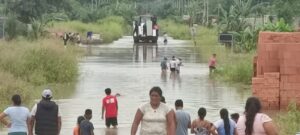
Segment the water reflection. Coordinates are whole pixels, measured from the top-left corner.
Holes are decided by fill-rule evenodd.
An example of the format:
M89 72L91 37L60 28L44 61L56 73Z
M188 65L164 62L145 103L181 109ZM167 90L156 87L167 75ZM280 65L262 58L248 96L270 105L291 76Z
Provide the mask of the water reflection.
M105 135L118 135L118 130L116 129L106 129L105 131Z
M176 86L176 84L178 84L178 88L181 88L181 78L179 73L175 72L170 72L170 79L172 82L172 88L175 88Z
M136 43L138 44L134 44L133 47L134 57L136 62L151 62L156 60L157 56L158 48L158 44L156 43Z

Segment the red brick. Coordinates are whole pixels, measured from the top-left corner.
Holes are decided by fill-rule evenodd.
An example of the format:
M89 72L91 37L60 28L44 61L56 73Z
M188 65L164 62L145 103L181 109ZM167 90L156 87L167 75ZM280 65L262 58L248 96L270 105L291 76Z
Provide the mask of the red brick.
M268 53L269 54L268 59L273 60L278 62L275 63L279 63L279 58L280 60L279 55L279 54L277 50L278 50L277 48L276 50Z
M278 80L278 83L265 83L265 87L268 88L278 88L279 90L280 85Z
M297 68L285 67L280 67L280 73L284 75L293 75L298 73L298 72Z
M263 84L264 82L264 78L252 78L252 84Z
M286 76L287 82L292 83L300 83L300 75L289 75L287 78Z
M289 89L289 91L294 90L300 89L300 83L285 83L284 85L284 89Z
M264 77L267 78L279 78L280 77L280 73L278 72L271 72L267 73L264 73Z

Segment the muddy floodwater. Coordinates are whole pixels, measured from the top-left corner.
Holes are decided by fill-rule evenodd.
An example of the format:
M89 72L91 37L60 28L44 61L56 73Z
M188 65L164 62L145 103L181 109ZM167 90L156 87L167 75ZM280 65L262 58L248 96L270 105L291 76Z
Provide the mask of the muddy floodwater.
M61 135L71 135L78 116L83 114L85 109L89 108L93 110L93 115L92 122L95 128L95 135L105 135L105 127L104 120L101 119L101 100L105 96L104 89L108 87L112 89L112 94L119 93L122 95L118 97L119 107L118 124L118 135L129 135L132 122L137 108L143 103L149 101L149 91L151 87L158 86L162 88L167 104L173 107L176 99L182 99L184 102L184 109L191 114L191 119L197 118L197 112L200 107L205 107L207 111L206 119L213 122L219 119L219 110L226 107L230 113L242 113L244 107L245 101L251 94L249 90L235 88L224 84L218 83L209 77L209 73L207 61L201 60L201 56L191 44L190 46L188 41L169 39L168 45L163 45L162 39L159 39L158 44L133 44L132 37L124 37L108 45L95 46L89 47L82 45L87 51L87 56L80 61L79 66L79 77L75 93L71 95L69 99L60 99L57 101L61 109L63 123ZM170 75L170 71L166 74L161 74L160 62L164 56L170 58L174 56L181 58L183 61L180 74L175 76Z

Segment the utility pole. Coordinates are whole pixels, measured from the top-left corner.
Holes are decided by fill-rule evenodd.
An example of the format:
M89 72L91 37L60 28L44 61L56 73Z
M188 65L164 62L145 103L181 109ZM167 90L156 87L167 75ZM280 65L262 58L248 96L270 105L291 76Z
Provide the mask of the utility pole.
M95 1L91 0L91 8L92 12L93 10L94 4L93 6L94 3L93 2Z
M209 15L208 11L209 13L209 0L206 0L206 5L207 9L206 7L207 12L205 13L207 13L206 18L207 16L206 21L207 25L208 23Z

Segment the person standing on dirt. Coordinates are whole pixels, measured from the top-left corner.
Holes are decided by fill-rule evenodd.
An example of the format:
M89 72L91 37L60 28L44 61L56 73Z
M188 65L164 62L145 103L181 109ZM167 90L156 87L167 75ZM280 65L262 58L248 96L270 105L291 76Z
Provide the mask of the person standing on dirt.
M111 89L109 88L107 88L105 89L106 97L103 98L102 103L102 117L101 117L103 120L104 113L105 111L105 123L107 128L110 128L111 124L114 128L117 128L118 122L117 123L118 106L118 102L116 96L111 95Z

